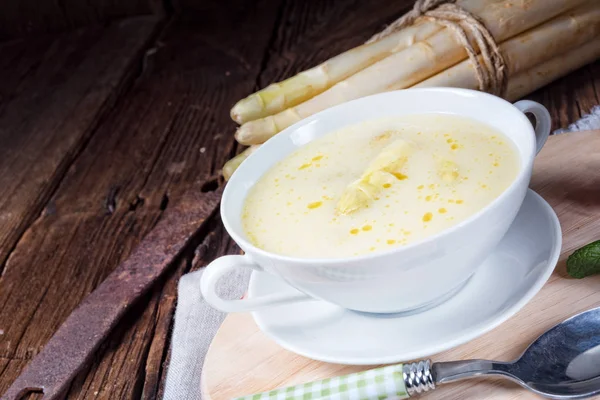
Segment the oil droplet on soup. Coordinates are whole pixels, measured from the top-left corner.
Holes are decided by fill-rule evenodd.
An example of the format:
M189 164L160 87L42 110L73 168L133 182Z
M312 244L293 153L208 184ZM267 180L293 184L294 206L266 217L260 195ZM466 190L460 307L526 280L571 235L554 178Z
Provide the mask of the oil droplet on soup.
M307 208L311 209L315 209L321 206L322 206L323 202L321 201L318 201L310 203L307 206Z

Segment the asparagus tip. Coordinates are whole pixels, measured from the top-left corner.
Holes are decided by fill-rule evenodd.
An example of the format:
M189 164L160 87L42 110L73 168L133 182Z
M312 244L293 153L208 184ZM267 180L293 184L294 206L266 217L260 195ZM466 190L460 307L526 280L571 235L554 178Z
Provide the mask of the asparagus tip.
M242 119L239 113L237 112L236 111L235 106L231 109L230 114L230 116L233 121L239 124L242 124Z
M225 163L222 168L221 172L225 180L228 181L232 175L235 171L250 154L256 150L260 146L251 146Z

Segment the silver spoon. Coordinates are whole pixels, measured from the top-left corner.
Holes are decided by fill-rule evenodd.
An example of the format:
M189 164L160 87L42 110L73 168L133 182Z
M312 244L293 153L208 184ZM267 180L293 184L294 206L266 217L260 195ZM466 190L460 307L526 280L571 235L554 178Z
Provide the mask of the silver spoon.
M485 360L473 360L435 363L430 364L429 360L405 365L403 368L405 384L409 395L433 389L436 385L478 376L495 375L505 377L538 394L553 399L580 399L600 394L600 307L576 315L551 328L534 341L519 358L511 362L500 362Z
M505 377L538 394L553 399L580 399L600 394L600 307L576 315L555 326L543 334L532 343L519 358L511 362L499 362L487 360L474 360L432 363L428 360L407 364L399 364L359 373L278 389L260 394L241 397L235 400L282 398L297 400L309 398L313 400L323 400L335 397L350 399L404 399L420 393L435 389L437 384L443 384L467 378L494 375Z

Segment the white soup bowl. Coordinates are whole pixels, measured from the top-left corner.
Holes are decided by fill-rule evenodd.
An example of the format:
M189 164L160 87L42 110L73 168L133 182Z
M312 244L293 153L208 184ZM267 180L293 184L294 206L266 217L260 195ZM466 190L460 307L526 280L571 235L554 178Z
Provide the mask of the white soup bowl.
M330 302L351 310L380 313L402 312L434 305L444 300L462 287L496 246L507 231L522 204L530 181L534 158L545 142L549 134L551 121L548 111L540 104L530 101L522 101L512 104L500 98L478 91L450 88L426 88L388 92L358 99L328 109L305 119L283 131L265 143L242 164L227 184L221 201L221 216L226 229L233 239L244 251L246 255L231 255L218 258L207 267L202 277L201 290L206 301L216 308L228 312L253 311L263 307L315 298ZM249 191L267 170L300 147L322 136L347 126L374 119L424 113L441 113L462 116L480 121L503 133L513 143L520 160L520 169L513 183L487 206L467 219L437 234L411 244L371 255L329 259L291 257L268 252L254 246L245 235L241 218L244 201ZM278 276L299 291L296 295L275 294L257 298L230 300L219 297L216 288L218 279L235 268L249 268ZM536 117L535 130L525 115L527 111Z

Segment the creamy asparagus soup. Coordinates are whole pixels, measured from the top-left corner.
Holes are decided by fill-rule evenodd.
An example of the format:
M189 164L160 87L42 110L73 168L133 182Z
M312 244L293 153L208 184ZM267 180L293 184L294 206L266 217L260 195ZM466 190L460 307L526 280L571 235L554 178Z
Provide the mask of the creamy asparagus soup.
M330 133L300 148L268 170L251 189L245 201L242 217L245 233L254 245L268 251L285 255L310 258L317 257L331 258L367 254L405 245L435 234L467 218L487 205L504 191L516 177L520 163L512 142L501 133L482 123L462 117L442 114L424 114L365 122Z

